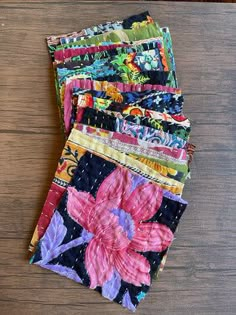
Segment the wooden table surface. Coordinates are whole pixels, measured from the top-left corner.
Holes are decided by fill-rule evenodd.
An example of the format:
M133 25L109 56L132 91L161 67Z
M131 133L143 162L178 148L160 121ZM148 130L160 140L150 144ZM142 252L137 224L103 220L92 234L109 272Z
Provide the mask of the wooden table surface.
M189 205L182 219L164 271L153 285L146 299L140 303L137 314L149 315L230 314L236 314L236 171L235 111L236 63L236 4L152 2L136 2L55 1L18 1L0 1L0 103L1 109L0 138L1 142L0 161L0 315L9 315L48 314L53 315L92 314L131 314L119 306L104 299L97 293L56 274L28 264L27 257L27 247L43 204L63 146L63 140L59 127L52 68L45 44L45 35L76 30L108 20L120 19L147 9L162 26L169 25L172 34L179 82L185 94L185 112L192 120L192 140L198 147L192 166L192 179L186 183L184 198L189 201Z

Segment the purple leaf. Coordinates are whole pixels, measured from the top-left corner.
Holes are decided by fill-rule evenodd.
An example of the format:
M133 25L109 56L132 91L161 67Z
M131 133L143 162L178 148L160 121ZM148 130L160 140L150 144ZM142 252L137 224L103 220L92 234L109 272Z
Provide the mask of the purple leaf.
M79 283L82 283L82 281L80 277L78 275L75 270L72 269L58 264L59 265L55 265L45 264L46 265L40 264L41 267L48 269L68 278L73 280Z
M128 290L124 295L123 298L122 302L122 306L134 312L136 311L136 308L131 301L130 295Z
M102 295L112 301L117 295L119 291L121 284L121 278L118 272L116 271L114 271L114 272L111 279L108 281L106 281L102 287Z
M53 249L57 248L62 242L66 234L67 230L68 229L64 226L64 222L62 217L59 213L58 211L55 211L53 215L50 223L40 243L41 253L41 255L43 260L47 259L48 256L50 256L50 251Z
M93 238L93 234L85 230L83 230L81 234L81 237L79 237L67 243L61 245L57 247L51 247L50 251L47 252L47 255L42 257L42 260L41 260L35 263L41 265L46 264L50 261L56 258L61 254L65 252L74 247L76 247L88 242ZM43 241L42 240L42 244L41 247L43 245Z

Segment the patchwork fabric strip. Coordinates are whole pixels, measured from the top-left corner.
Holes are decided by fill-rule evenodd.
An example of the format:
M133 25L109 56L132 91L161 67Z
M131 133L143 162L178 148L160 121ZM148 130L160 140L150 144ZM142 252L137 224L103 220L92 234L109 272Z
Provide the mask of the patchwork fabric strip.
M68 77L89 78L97 80L105 80L113 82L118 81L126 83L135 83L142 84L144 83L166 85L172 87L177 87L176 83L175 72L173 71L158 71L158 69L148 71L144 70L143 71L138 67L136 68L135 64L131 61L131 65L128 60L132 60L133 56L126 54L121 58L123 65L119 66L119 61L115 58L108 60L104 59L97 59L90 65L78 66L78 62L68 62L63 64L59 64L56 69L59 86L60 88L67 77Z
M180 89L170 88L162 85L134 84L127 84L116 82L85 80L74 79L71 81L67 79L65 84L65 88L62 93L60 102L63 115L64 124L66 133L68 134L76 116L77 110L77 106L82 107L88 106L93 108L102 109L110 109L116 111L128 110L131 106L135 106L162 111L171 111L171 113L180 113L183 105L183 97ZM95 95L100 99L95 103ZM102 99L106 99L104 106Z
M108 44L123 42L127 42L131 41L132 42L152 38L162 37L162 33L160 28L158 24L152 22L138 28L130 29L117 30L113 30L108 32L103 32L102 34L89 37L85 39L81 39L80 36L77 41L74 41L67 44L62 45L58 45L55 50L57 51L63 49L80 47L84 47L94 45L101 45L104 43L110 43Z
M161 117L170 117L170 115L166 116L155 115L155 113L180 114L183 106L183 96L180 94L175 94L166 92L150 90L139 92L121 92L115 87L107 87L109 88L105 91L86 90L77 88L73 88L72 96L71 99L65 98L64 101L64 119L66 131L69 132L69 128L73 125L79 107L85 107L85 106L101 110L106 110L125 113L124 114L131 114L142 116L146 116L153 119L158 116L157 120ZM169 122L177 124L186 126L188 120L182 116L175 116L175 118L169 119ZM168 123L165 128L168 132ZM189 128L186 132L190 132Z
M138 92L120 92L117 88L113 87L109 87L106 91L101 91L87 90L76 88L73 89L73 97L80 96L86 94L86 96L92 104L94 108L96 108L93 104L98 99L102 99L107 100L106 104L100 109L105 109L118 111L118 109L122 109L123 104L123 108L128 106L133 106L137 105L144 108L161 112L167 112L167 111L171 114L178 114L182 112L183 100L183 96L180 94L169 93L167 92L150 90Z
M190 131L190 127L185 128L181 125L178 125L177 121L172 118L170 123L170 121L163 120L154 117L147 116L151 113L150 112L146 112L147 117L146 115L145 117L140 116L139 108L135 107L134 107L131 112L133 114L128 115L124 113L121 114L120 112L112 111L105 110L104 112L108 114L118 118L127 120L136 124L145 126L163 131L163 132L172 134L186 141L188 140L189 135ZM157 113L159 112L156 112L152 111L152 112Z
M73 48L63 49L55 52L55 60L57 64L65 62L70 62L77 61L77 66L81 65L88 65L95 60L103 58L109 58L119 56L118 62L121 63L122 62L122 58L125 59L127 54L132 54L136 53L136 55L130 55L129 59L133 58L128 62L132 62L144 70L149 70L156 69L164 71L168 71L169 69L166 58L163 46L163 37L158 38L132 42L128 44L124 42L113 44L101 46L95 46L83 48ZM142 56L137 55L138 53Z
M164 146L146 141L145 140L141 140L135 137L117 132L107 130L82 124L76 124L76 129L80 130L86 134L94 134L92 135L96 137L96 136L105 137L113 139L117 141L121 141L128 144L129 145L140 146L143 148L153 150L155 151L155 154L159 154L165 156L166 156L167 160L175 159L186 162L188 160L188 156L186 151L185 149L181 149L171 148L167 146ZM149 154L152 155L152 154L149 150Z
M69 33L47 36L47 45L52 61L61 124L66 141L52 182L30 243L29 249L32 253L30 263L55 272L89 288L97 291L105 298L115 302L131 311L135 311L140 301L144 299L152 284L164 267L169 249L173 242L178 225L188 203L181 197L189 176L195 147L190 141L191 120L183 114L184 99L182 91L178 86L175 61L170 31L168 27L160 27L147 11L119 21L106 22Z
M161 146L151 146L149 142L141 140L134 138L139 141L133 141L133 137L128 135L117 132L113 132L102 129L84 125L79 123L76 128L81 131L85 134L90 135L97 139L101 142L109 146L127 154L137 159L143 163L156 170L162 175L169 177L181 182L184 182L188 175L188 161L186 157L186 151L181 149L169 150L169 147Z
M147 141L152 142L166 146L178 148L184 148L186 144L186 141L180 138L173 134L169 134L160 130L140 125L130 122L124 119L117 118L100 111L87 107L85 108L80 108L77 117L77 122L109 130L127 134Z
M135 28L131 31L132 30L116 30L102 34L102 35L90 37L86 39L81 40L78 38L79 40L68 44L60 45L56 47L55 52L62 50L92 46L108 44L108 45L116 43L134 43L134 42L152 38L162 37L164 42L164 52L168 59L167 61L169 68L175 69L175 64L173 52L172 47L172 42L168 28L161 29L157 23L149 23L146 25L141 27Z
M79 31L65 34L57 35L52 35L47 37L47 43L49 51L54 60L54 52L57 46L65 44L72 43L81 39L89 38L93 36L105 33L114 30L130 29L133 27L137 27L146 25L154 22L150 16L148 11L147 11L140 14L131 16L128 18L121 21L112 22L108 22L87 28Z
M94 80L86 79L79 79L81 80L73 79L68 79L67 78L66 83L71 85L70 88L78 88L102 91L106 91L109 87L115 87L121 92L137 92L149 90L154 90L171 93L178 94L182 94L182 90L179 88L174 88L166 86L155 84L134 84L130 83L128 84L121 82L98 81Z
M142 140L133 137L126 134L122 134L118 132L111 132L105 133L103 129L97 128L95 132L90 126L80 124L76 127L80 130L85 134L89 135L93 134L93 137L97 139L101 142L111 147L123 152L147 165L152 169L156 170L157 169L160 174L184 183L188 175L189 170L188 165L188 160L184 158L174 158L167 150L165 146L157 146L153 147L156 151L160 150L157 155L157 152L149 152L143 148L152 148L149 144L153 144L152 143ZM82 138L85 143L86 143L85 147L88 148L89 146L86 142L92 140L84 136L80 135L81 139L79 141L81 145ZM167 171L159 166L163 166L168 169L168 174L162 173ZM182 151L181 149L177 149L171 148L173 150ZM176 193L180 193L179 189L174 192ZM140 170L144 167L140 165ZM173 192L173 187L169 189ZM150 174L154 175L151 170ZM175 187L179 185L175 183ZM137 141L133 141L134 138ZM90 142L90 146L93 144ZM109 150L106 148L107 152ZM165 180L167 181L167 177Z

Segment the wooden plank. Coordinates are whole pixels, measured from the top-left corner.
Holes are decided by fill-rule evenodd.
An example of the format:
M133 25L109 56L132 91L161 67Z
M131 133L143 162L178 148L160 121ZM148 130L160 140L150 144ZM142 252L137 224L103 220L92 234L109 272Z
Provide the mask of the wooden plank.
M140 304L137 314L149 315L160 314L186 315L193 314L236 314L235 295L236 291L235 266L236 175L235 171L236 159L235 123L236 41L234 34L236 27L236 4L211 4L171 2L115 1L66 1L62 0L30 1L13 0L0 2L0 56L1 64L0 97L1 111L0 138L1 142L0 161L1 170L0 181L0 315L50 314L54 315L75 314L129 314L119 306L106 300L96 293L73 282L36 266L30 266L27 261L27 247L41 208L43 204L63 146L63 139L59 127L52 70L45 43L45 36L79 29L109 20L121 19L126 16L146 10L163 25L168 25L171 31L176 59L179 83L185 94L185 114L189 115L193 124L192 140L198 147L192 166L192 180L187 182L183 196L190 202L181 222L168 258L165 270L154 283L147 298Z

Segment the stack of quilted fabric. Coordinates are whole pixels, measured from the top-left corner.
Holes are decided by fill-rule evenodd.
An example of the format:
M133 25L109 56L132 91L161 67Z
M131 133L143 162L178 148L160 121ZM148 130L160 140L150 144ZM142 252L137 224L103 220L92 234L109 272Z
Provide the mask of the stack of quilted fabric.
M189 174L189 167L195 147L189 143L190 121L183 114L183 94L178 86L171 37L168 27L161 28L150 16L147 11L121 21L109 22L67 34L47 37L47 42L53 65L59 110L62 127L67 139L51 186L29 248L33 253L30 262L53 271L100 292L105 298L112 300L133 311L149 290L152 281L163 268L168 250L172 243L177 226L187 204L181 197L185 182Z

